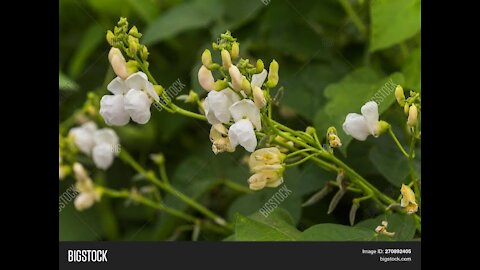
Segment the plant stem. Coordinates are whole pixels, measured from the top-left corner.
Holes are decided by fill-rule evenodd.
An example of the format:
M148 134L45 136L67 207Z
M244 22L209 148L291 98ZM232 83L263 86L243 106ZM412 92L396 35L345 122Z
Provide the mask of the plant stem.
M186 195L176 189L171 185L163 182L155 176L154 172L148 172L135 161L123 148L119 156L120 158L148 180L159 187L181 200L195 209L204 215L212 219L216 223L220 225L228 228L232 228L232 226L226 222L223 218L218 215L214 213Z
M286 168L293 167L301 164L305 162L310 159L319 154L320 153L314 153L316 154L311 154L300 160L296 162L288 164L285 165Z
M389 127L388 130L390 135L396 144L399 149L401 150L402 154L408 158L409 158L409 155L405 150L395 135L391 127Z
M358 29L365 37L367 33L367 29L365 25L360 18L350 3L350 1L348 0L339 0L340 3L344 9L347 14Z

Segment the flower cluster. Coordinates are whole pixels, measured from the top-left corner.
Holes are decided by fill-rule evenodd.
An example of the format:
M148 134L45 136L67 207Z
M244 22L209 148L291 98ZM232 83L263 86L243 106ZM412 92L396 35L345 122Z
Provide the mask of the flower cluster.
M277 187L283 183L283 173L285 169L283 162L287 156L285 154L281 153L279 149L275 147L271 147L269 148L264 148L257 150L251 154L249 160L249 164L250 170L254 173L248 180L249 185L250 189L255 190L260 190L266 187Z
M222 41L220 45L215 44L214 49L221 50L222 66L212 62L211 52L207 49L202 55L202 65L198 73L198 79L201 87L209 93L204 101L204 112L208 122L212 125L210 135L213 144L212 149L215 154L226 151L233 152L237 145L242 145L248 152L253 152L258 144L255 132L262 130L261 112L267 105L268 89L275 86L278 82L278 64L274 59L269 67L270 72L263 68L263 62L259 60L256 67L248 63L248 60L241 59L235 66L231 60L238 57L239 45L228 32L222 35ZM211 70L216 70L225 75L225 79L216 81ZM230 125L229 130L223 125Z
M404 108L405 115L408 115L407 126L411 128L417 126L420 110L420 104L421 100L420 93L414 91L410 91L410 95L406 100L404 90L402 86L398 85L395 91L395 95L397 102L400 106Z
M95 123L90 121L85 123L81 126L72 128L69 132L69 136L72 137L75 144L82 153L92 157L95 164L98 168L106 170L112 165L115 155L117 155L119 151L119 139L114 130L108 128L98 129Z
M148 122L151 116L150 108L153 101L158 102L159 97L152 83L148 81L147 75L140 71L132 74L128 74L125 60L120 50L116 48L111 48L109 55L109 59L114 71L118 76L108 84L107 89L114 95L104 95L100 102L100 113L104 119L106 124L120 126L126 125L131 119L140 124L144 124Z
M77 210L80 211L90 208L94 203L96 201L100 201L101 194L95 187L93 182L84 168L81 164L76 162L73 166L73 169L76 180L75 188L79 193L74 201L74 205Z

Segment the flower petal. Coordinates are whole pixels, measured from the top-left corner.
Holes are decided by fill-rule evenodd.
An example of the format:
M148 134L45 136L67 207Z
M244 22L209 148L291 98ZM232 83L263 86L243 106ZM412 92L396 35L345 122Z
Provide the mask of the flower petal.
M81 127L86 130L93 133L94 132L97 130L97 126L94 121L89 121L85 123L81 125Z
M240 91L242 87L242 75L239 70L235 65L231 65L229 69L229 72L232 82L233 89L237 91Z
M129 114L125 111L124 100L124 95L106 95L101 98L100 104L100 113L104 119L106 124L112 126L112 125L121 126L125 125L129 122L130 118Z
M79 194L78 194L74 201L74 205L75 207L78 211L82 211L89 208L93 205L95 201L95 197L93 194L89 193L81 193Z
M260 88L263 84L268 74L267 70L263 69L263 71L262 72L258 74L254 74L252 77L251 83L252 87L254 85Z
M235 147L239 144L244 147L247 151L252 152L254 151L257 145L257 141L253 127L252 123L246 119L241 119L230 127L228 134L231 142L232 146Z
M251 121L255 127L259 132L261 129L261 125L260 112L258 108L252 100L248 99L244 99L234 103L229 109L232 116L235 122L246 118Z
M97 130L93 135L93 139L95 143L96 144L100 144L104 143L113 145L117 145L119 143L119 139L117 135L113 129L107 128L102 128L104 129Z
M379 121L378 104L372 100L361 107L361 112L364 117L365 117L368 128L370 132L370 134L374 135L376 137L378 133L378 119Z
M139 90L131 89L125 96L125 109L128 113L132 119L134 121L140 124L144 124L148 122L151 116L150 108L151 102L145 92Z
M91 150L94 146L95 145L93 137L93 133L87 129L83 127L76 127L69 130L69 136L73 136L75 145L79 148L79 150L85 154L89 155L91 154Z
M156 102L159 102L160 99L158 93L156 92L154 87L153 84L148 81L147 80L145 91L149 97L153 98Z
M96 166L101 169L105 170L109 168L112 164L114 159L115 154L112 145L106 143L102 143L97 145L93 148L92 153L93 160Z
M212 125L218 123L215 119L223 123L228 123L231 117L230 112L228 109L232 102L229 96L230 95L228 91L233 91L228 89L227 90L217 91L210 91L205 101L205 108L207 116L207 119L209 119L208 115L211 111L214 115L214 117L209 117L213 120L208 122Z
M349 113L346 118L345 122L343 124L343 128L346 134L351 136L358 140L363 141L367 138L370 133L365 117L359 114L353 113Z
M212 108L211 109L208 101L208 97L204 100L203 104L204 104L205 117L206 116L208 122L212 125L218 124L221 123L216 117L213 109Z
M107 89L112 93L115 95L122 95L126 93L127 91L128 90L124 80L123 80L119 77L117 77L111 81L107 86Z
M146 88L146 84L148 81L148 79L145 73L141 72L136 72L128 77L125 81L125 83L128 89L145 90Z
M212 91L214 88L214 78L212 73L208 68L203 65L202 66L199 70L198 75L197 74L199 83L204 90L208 91Z

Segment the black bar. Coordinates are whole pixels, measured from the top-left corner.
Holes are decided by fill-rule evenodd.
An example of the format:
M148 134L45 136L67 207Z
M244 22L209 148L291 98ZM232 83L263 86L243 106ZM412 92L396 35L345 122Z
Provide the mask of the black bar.
M270 269L298 269L302 268L317 269L333 269L331 267L337 267L334 269L406 269L413 270L420 269L421 257L421 242L262 242L258 243L246 242L117 242L60 242L60 269L64 270L73 269L146 269L145 266L151 266L155 269L259 269L264 266ZM107 262L68 262L68 249L72 255L74 250L106 250ZM411 261L381 261L381 257L392 257ZM378 253L378 249L382 250L383 254ZM81 260L84 256L75 257Z

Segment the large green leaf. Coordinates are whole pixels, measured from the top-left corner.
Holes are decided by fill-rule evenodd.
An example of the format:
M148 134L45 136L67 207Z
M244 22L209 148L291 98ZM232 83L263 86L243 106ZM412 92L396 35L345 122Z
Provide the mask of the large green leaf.
M377 238L380 240L397 240L399 241L412 240L415 234L416 227L415 226L415 221L413 216L404 214L394 213L395 214L380 215L374 218L365 220L359 223L354 226L356 228L361 228L369 230L374 231L377 226L381 225L382 221L388 221L387 231L391 232L395 232L394 237L380 236Z
M81 41L80 41L69 65L68 70L68 75L73 78L76 78L83 73L88 70L85 70L87 61L89 60L91 55L104 39L106 31L100 24L94 23L88 29L83 35ZM106 51L104 55L97 55L96 59L92 59L95 61L102 56L106 58Z
M397 187L400 187L409 174L409 169L408 160L400 151L394 143L390 137L385 135L378 139L377 144L370 149L369 157L372 163L381 174L392 184Z
M157 1L147 0L127 0L127 1L136 12L138 13L139 17L146 21L148 23L150 23L158 16L159 12L159 6Z
M98 206L94 206L81 212L80 212L74 208L73 201L71 201L68 203L61 201L67 206L59 211L59 240L62 241L97 241L102 239L102 230L100 222L96 208Z
M318 224L311 227L301 233L299 240L304 241L370 241L375 239L377 235L374 230L369 230L342 225L325 223L326 224Z
M205 27L213 21L217 19L222 15L223 11L222 5L218 5L218 0L194 0L196 1L186 2L180 5L174 7L168 10L152 22L144 32L143 42L146 44L153 44L172 37L185 31L197 29Z
M407 61L402 68L402 72L405 76L405 80L404 87L417 91L421 90L421 48L417 48L411 52Z
M236 214L235 225L235 235L234 237L235 241L294 241L299 237L300 233L293 225L293 221L288 212L280 208L276 208L272 213L265 217L261 214L257 213L249 217L244 216L240 214Z
M343 78L340 82L331 84L325 89L325 95L328 100L325 106L319 109L315 117L315 126L321 135L330 126L335 126L342 141L341 151L345 153L348 145L353 138L347 135L341 128L347 114L353 112L360 113L360 109L367 101L374 100L379 104L379 114L381 114L395 101L394 90L397 84L403 84L404 80L402 73L395 73L383 78L373 70L367 67L363 67L355 70Z
M374 51L387 48L393 45L403 41L413 36L421 30L421 0L382 0L380 1L373 1L370 8L371 14L371 42L370 51Z

